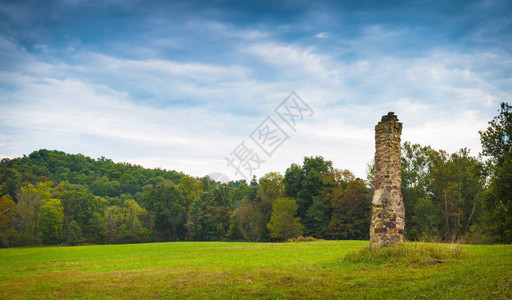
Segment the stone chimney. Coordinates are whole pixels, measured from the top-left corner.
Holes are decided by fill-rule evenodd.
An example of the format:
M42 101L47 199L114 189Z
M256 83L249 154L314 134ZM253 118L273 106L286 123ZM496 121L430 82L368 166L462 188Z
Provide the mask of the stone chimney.
M370 248L376 248L386 246L404 241L405 227L405 212L403 200L401 192L401 143L402 123L398 122L398 117L392 112L387 113L375 127L375 145L376 149L375 158L375 190L372 202L372 216L370 228Z

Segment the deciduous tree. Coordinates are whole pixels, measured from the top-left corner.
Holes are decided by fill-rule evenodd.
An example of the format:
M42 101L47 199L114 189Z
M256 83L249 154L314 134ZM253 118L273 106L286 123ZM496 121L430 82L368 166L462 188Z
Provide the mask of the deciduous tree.
M347 187L343 192L340 198L336 199L333 203L331 220L328 226L328 235L334 239L364 239L368 238L369 232L368 230L370 221L370 203L365 184L361 179L356 179L348 182Z
M39 212L38 223L38 228L42 235L42 239L45 244L53 244L60 243L62 239L63 212L63 208L61 203L59 199L50 198L52 199L45 200L41 207Z
M489 188L485 195L483 204L485 209L486 231L492 236L495 241L508 243L512 242L512 106L507 103L501 103L501 108L498 116L489 122L489 127L484 131L480 131L480 138L482 146L483 154L490 157L490 162L491 176Z
M302 225L300 222L300 218L296 216L297 212L298 206L294 199L290 198L279 198L275 200L272 206L272 213L270 221L267 225L270 232L270 236L275 239L277 239L285 241L291 238L294 238L302 234Z

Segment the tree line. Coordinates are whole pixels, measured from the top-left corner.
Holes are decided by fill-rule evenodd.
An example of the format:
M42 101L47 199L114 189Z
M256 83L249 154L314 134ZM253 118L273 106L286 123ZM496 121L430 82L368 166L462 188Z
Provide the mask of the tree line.
M291 164L284 174L272 172L252 181L216 182L208 177L196 178L178 172L159 169L149 169L126 163L116 163L103 157L98 159L42 149L20 158L4 159L0 162L0 247L48 244L101 244L182 241L282 241L302 235L325 239L368 239L373 189L373 171L370 163L367 180L358 179L348 170L334 168L332 162L322 157L305 157L301 164ZM407 142L402 145L402 190L406 211L406 235L409 240L429 240L454 241L461 238L476 243L512 243L512 140L512 107L502 102L500 112L480 134L483 151L481 156L472 156L466 148L453 153Z
M21 158L2 160L0 168L1 196L0 242L2 246L15 246L66 243L72 245L85 243L99 244L177 241L189 240L198 241L230 240L261 241L274 241L283 240L305 234L321 238L347 238L362 239L367 238L366 222L353 226L360 220L368 220L370 191L361 179L357 179L348 171L332 169L332 163L321 157L305 157L303 166L292 164L285 176L272 172L250 182L240 181L225 183L216 182L208 177L196 178L173 171L155 169L151 170L125 163L116 163L103 157L97 160L87 157L42 149ZM342 205L350 205L355 209L342 209Z
M512 107L507 103L501 103L498 115L490 121L487 129L479 132L483 152L478 157L471 156L467 147L451 154L441 150L435 150L428 146L404 143L402 150L402 191L406 212L406 221L407 239L412 240L428 240L455 241L459 239L472 243L512 243Z

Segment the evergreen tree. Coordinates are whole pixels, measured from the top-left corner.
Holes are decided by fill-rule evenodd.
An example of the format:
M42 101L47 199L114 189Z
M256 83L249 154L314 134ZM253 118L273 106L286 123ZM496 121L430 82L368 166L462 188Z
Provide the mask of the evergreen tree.
M240 241L245 240L245 236L243 231L242 230L239 218L236 214L233 214L230 219L230 225L229 230L226 236L227 240L232 241Z
M305 235L310 236L317 238L324 238L330 219L330 207L317 198L315 198L312 205L311 205L306 214L305 218L303 222L304 226L304 231Z

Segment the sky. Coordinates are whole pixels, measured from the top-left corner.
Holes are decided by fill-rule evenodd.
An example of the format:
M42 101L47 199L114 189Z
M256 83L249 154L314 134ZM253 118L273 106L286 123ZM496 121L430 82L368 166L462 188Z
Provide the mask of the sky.
M220 172L230 179L258 178L271 171L284 173L291 163L302 163L304 156L321 156L332 161L335 168L346 169L365 179L367 166L374 156L374 127L383 115L393 110L403 124L402 140L452 152L467 147L475 157L481 150L478 131L487 128L487 122L498 114L499 102L512 102L512 2L504 0L464 1L150 1L113 0L0 1L0 158L12 158L27 155L38 149L49 149L157 168L181 171L194 177Z

